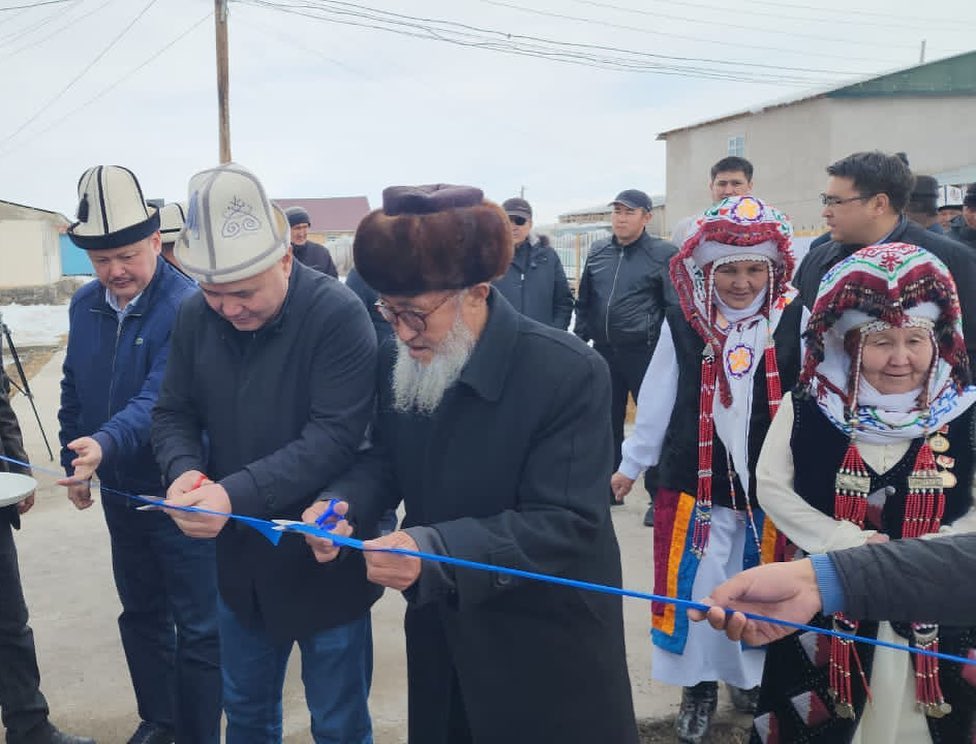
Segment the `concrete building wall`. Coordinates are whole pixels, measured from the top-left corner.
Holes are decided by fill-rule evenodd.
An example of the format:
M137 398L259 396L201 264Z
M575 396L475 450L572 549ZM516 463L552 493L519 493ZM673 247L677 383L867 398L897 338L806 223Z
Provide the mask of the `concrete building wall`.
M57 230L48 222L41 220L1 220L0 225L0 287L19 287L49 284L58 281L61 277L60 257Z
M966 124L976 118L976 97L926 97L816 98L667 135L667 187L670 222L708 207L709 199L707 187L710 165L727 155L729 137L744 136L744 156L755 165L754 192L789 214L798 232L815 232L822 229L820 194L826 183L825 167L841 157L860 150L879 149L887 152L906 151L914 172L933 173L960 167L976 159L976 130Z

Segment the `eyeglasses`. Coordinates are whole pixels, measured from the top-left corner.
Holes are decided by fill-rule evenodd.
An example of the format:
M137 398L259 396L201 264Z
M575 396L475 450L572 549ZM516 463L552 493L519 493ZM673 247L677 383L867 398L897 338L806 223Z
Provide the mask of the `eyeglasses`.
M856 201L869 199L877 195L876 193L846 198L841 198L821 193L820 198L822 205L826 207L832 207Z
M518 226L522 226L526 224L527 220L525 217L509 215L509 220L514 224Z
M417 333L424 333L427 329L427 319L450 299L461 293L459 291L448 294L429 310L423 312L414 310L396 310L388 305L381 299L375 302L374 306L383 318L395 328L399 322L403 322L406 327Z

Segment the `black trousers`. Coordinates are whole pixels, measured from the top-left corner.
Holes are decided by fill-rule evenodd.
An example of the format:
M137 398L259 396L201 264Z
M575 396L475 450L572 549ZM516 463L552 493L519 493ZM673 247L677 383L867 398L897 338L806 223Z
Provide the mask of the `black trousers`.
M48 705L39 688L39 674L32 631L28 624L28 611L23 594L16 549L11 525L0 515L0 715L7 734L7 743L27 741L48 727Z
M594 349L604 357L610 369L612 388L611 417L614 442L614 471L618 469L622 459L622 450L628 395L632 395L636 402L642 382L653 353L653 348L644 345L629 347L622 347L595 345ZM651 499L656 489L657 468L649 468L644 475L644 484Z

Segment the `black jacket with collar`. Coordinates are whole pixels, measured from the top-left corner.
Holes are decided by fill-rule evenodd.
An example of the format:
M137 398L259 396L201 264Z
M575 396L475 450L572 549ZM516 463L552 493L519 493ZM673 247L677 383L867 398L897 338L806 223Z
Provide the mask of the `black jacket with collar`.
M976 249L976 229L970 228L961 215L951 221L948 236L957 241L965 244L971 249Z
M670 260L678 251L673 244L644 232L637 240L622 247L614 237L595 243L590 252L581 277L576 308L576 321L574 332L585 341L592 340L596 345L622 347L644 346L652 350L656 345L667 304L678 304L668 273Z
M491 291L488 321L460 377L431 416L397 412L392 406L391 372L396 349L385 343L380 352L377 418L373 430L373 444L353 469L334 482L330 494L348 499L353 524L373 525L384 510L405 502L405 526L432 526L450 556L617 586L621 583L620 555L605 495L612 467L609 376L605 360L574 337L519 315L496 290ZM636 733L623 641L622 608L619 598L479 571L453 570L453 582L408 605L406 624L411 711L409 740L433 744L449 744L444 719L445 693L456 673L475 741L634 744Z
M976 358L976 253L966 246L948 237L934 233L902 217L885 242L902 242L919 246L931 252L946 264L956 283L963 316L964 335L971 360ZM831 240L821 246L810 251L804 258L794 277L794 284L799 291L800 300L808 310L812 309L822 278L829 269L864 246L844 244Z
M338 279L338 271L329 251L325 246L312 241L307 241L301 245L292 244L292 251L296 260L308 267Z
M186 299L174 324L168 367L153 415L152 446L167 484L188 470L200 470L227 490L235 514L254 517L298 519L324 488L351 465L362 442L373 407L377 339L361 301L342 284L293 261L287 296L280 314L257 332L240 332L209 308L200 293ZM218 578L221 596L245 625L264 628L273 638L292 640L359 618L381 594L380 588L367 582L361 553L334 564L318 564L303 540L285 536L276 547L249 526L230 520L217 538Z
M568 328L574 306L574 299L559 257L545 236L540 236L537 240L527 239L515 248L512 262L506 274L492 282L517 311L541 323L563 330Z

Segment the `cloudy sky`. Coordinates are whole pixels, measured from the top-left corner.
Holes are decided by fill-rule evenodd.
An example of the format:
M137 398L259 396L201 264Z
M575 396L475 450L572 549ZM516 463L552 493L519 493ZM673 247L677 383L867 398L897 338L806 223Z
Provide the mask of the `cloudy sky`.
M489 197L501 200L524 188L540 222L554 219L559 212L606 201L622 188L637 187L656 194L664 190L664 144L654 139L660 131L822 87L915 64L924 38L928 61L975 48L976 2L947 0L929 6L906 0L681 1L649 0L233 0L229 7L232 151L234 159L255 171L275 197L308 197L364 194L378 207L383 187L397 183L461 182L481 186ZM77 176L92 163L119 163L135 170L149 196L183 200L189 175L218 161L213 0L0 0L0 198L73 214Z

